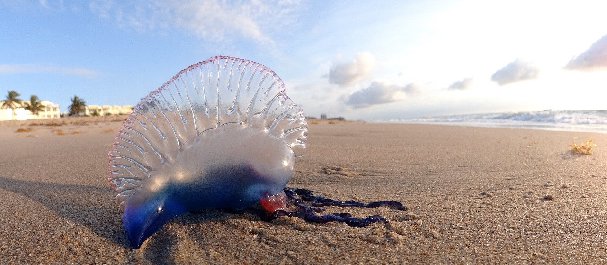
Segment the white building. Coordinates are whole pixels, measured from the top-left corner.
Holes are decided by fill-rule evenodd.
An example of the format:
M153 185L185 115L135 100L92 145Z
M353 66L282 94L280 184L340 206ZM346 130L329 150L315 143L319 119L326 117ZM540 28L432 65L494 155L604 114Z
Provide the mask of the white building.
M96 115L100 116L113 115L118 115L131 114L133 110L133 106L129 105L125 105L121 106L117 105L87 105L85 108L84 115L88 116L92 116Z
M6 108L0 108L0 120L17 120L40 119L51 119L60 118L60 109L59 105L49 101L41 101L41 103L44 107L44 110L39 111L37 115L35 115L30 111L25 109L27 102L23 100L21 104L16 104L16 109ZM5 102L0 100L0 107Z

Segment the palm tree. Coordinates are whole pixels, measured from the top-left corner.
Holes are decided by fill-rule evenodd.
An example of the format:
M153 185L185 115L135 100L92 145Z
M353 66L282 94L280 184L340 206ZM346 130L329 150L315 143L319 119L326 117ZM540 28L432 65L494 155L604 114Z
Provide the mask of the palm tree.
M32 95L29 102L25 102L25 108L26 110L30 110L34 115L38 115L39 112L45 110L45 106L44 106L36 95Z
M8 94L1 107L4 108L10 108L12 109L13 119L15 119L16 114L15 109L21 105L22 100L18 98L20 95L19 93L13 90L9 91L8 90Z
M81 112L85 110L86 104L85 100L78 97L79 96L73 96L75 97L71 98L71 104L69 107L69 116L78 115L80 115Z

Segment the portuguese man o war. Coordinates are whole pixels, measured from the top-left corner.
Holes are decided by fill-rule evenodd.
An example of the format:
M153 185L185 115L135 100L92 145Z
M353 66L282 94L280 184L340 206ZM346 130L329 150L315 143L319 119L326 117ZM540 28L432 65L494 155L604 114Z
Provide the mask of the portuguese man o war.
M259 206L266 212L265 219L270 220L279 216L299 217L309 222L336 221L358 226L386 220L379 216L357 219L346 214L334 215L315 215L321 206L373 207L386 206L398 209L405 209L398 202L369 204L335 201L312 195L311 191L286 188L287 184L292 177L295 159L300 156L305 148L308 128L302 108L293 102L285 92L285 85L275 72L263 65L249 60L226 56L216 56L185 68L138 103L118 134L108 155L110 170L108 179L117 193L116 197L123 211L122 222L131 248L138 248L151 236L172 219L187 212L199 212L206 209L220 209L243 210ZM298 209L294 212L288 211L287 202Z
M122 222L132 248L139 248L143 242L173 218L186 212L212 208L229 209L242 209L281 194L287 183L293 175L293 161L305 147L307 125L302 109L286 96L284 83L272 70L260 64L247 60L224 56L217 56L187 67L139 102L116 137L112 149L109 153L110 167L109 180L117 192L117 198L124 211Z

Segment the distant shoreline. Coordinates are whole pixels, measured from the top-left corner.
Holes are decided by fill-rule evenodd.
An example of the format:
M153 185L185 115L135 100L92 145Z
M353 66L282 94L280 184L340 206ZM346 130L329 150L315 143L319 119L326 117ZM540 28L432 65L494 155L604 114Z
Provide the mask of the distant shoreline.
M396 119L388 120L385 122L408 124L427 124L472 127L495 128L512 128L576 132L588 132L607 133L607 110L545 110L541 111L528 111L485 113L465 114L427 117L408 119Z
M461 122L434 122L412 121L372 121L368 123L391 124L406 124L427 125L450 126L462 127L479 128L487 128L510 129L525 129L547 131L570 132L583 132L596 133L607 134L607 128L598 128L596 129L580 127L556 127L548 125L541 126L540 124L536 125L529 124L527 125L505 124L499 124L495 123L491 124L487 123Z

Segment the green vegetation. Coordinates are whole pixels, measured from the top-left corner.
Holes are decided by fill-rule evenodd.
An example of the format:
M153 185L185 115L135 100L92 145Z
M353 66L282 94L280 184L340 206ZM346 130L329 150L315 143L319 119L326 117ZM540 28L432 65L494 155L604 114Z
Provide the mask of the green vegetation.
M68 109L69 109L69 116L75 116L73 115L79 116L85 110L86 104L85 100L75 95L72 99L71 97L71 104Z
M16 113L15 114L15 110L23 100L19 99L20 94L17 92L13 90L10 91L8 91L8 94L5 99L2 105L2 108L11 108L13 113L13 119L15 119Z
M44 110L45 108L45 106L44 106L36 95L32 95L29 102L25 102L25 109L31 111L33 115L38 115L39 112Z

